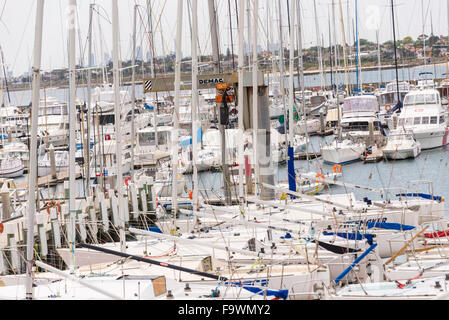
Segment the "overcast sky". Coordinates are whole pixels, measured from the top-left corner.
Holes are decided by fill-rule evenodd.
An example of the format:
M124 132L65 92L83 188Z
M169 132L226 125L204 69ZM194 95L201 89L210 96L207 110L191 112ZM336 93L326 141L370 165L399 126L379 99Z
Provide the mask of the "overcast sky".
M14 75L19 75L30 70L33 52L36 0L0 0L0 44L4 52L5 61L9 71L13 71ZM430 34L432 25L435 35L448 35L447 0L395 0L398 39L409 35L415 38L423 32L423 17L425 20L425 33ZM67 32L66 21L68 0L45 0L42 66L44 70L67 67ZM94 53L97 66L101 62L104 52L112 52L111 15L111 0L77 0L79 33L76 40L81 42L77 49L77 62L82 55L87 64L86 42L89 16L89 3L96 3L98 13L94 13ZM360 37L375 41L378 28L381 42L392 39L391 8L391 0L358 0L358 22ZM153 7L153 15L156 55L162 55L174 51L176 23L177 0L151 0ZM131 39L133 27L133 12L135 4L141 5L138 16L138 43L143 49L144 58L148 49L148 37L144 32L147 27L146 0L119 0L121 57L126 60L131 58ZM267 31L271 42L278 42L278 22L275 5L278 0L259 0L259 37L262 47L266 47ZM307 48L317 43L313 0L301 0L302 15L304 24L304 44ZM199 42L201 53L207 54L211 53L207 0L199 0L200 37ZM216 0L219 19L220 38L222 50L230 46L228 0ZM324 39L325 45L328 45L329 11L332 20L332 0L316 0L320 33ZM183 56L190 56L190 29L187 13L188 1L184 0L183 40ZM355 0L342 1L346 32L350 23L351 28L355 15ZM338 0L334 0L337 25L337 41L341 43L341 32ZM285 28L288 24L286 9L286 0L281 0L283 11L282 23ZM233 28L236 28L235 11L235 0L230 0ZM237 33L234 29L234 48L237 53Z

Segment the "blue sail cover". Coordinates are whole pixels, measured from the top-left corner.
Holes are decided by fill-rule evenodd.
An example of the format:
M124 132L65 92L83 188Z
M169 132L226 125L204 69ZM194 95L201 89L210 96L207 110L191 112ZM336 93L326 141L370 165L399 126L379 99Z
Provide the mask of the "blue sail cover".
M289 190L293 192L295 192L297 191L296 186L296 177L294 163L294 151L293 147L288 147L288 174ZM295 197L290 197L293 198Z
M391 223L381 222L383 223L378 222L374 223L375 222L367 222L367 225L368 229L376 228L389 230L406 231L412 230L416 228L413 226L404 225L397 223Z
M273 296L279 299L281 299L286 300L288 297L288 290L277 290L279 291L273 290L266 290L266 296ZM245 287L245 286L242 288L253 293L264 296L265 294L265 289L263 289L255 287Z
M408 197L421 198L429 200L433 200L442 202L445 199L441 196L437 196L421 193L409 193L407 194L398 194L397 196L404 196Z

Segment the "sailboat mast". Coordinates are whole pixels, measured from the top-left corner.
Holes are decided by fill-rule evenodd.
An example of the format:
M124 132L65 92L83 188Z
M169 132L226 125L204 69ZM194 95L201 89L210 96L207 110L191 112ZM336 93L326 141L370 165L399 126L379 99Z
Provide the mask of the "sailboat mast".
M280 51L279 50L280 57L279 61L280 75L280 89L282 98L284 118L284 127L285 145L288 146L287 121L288 121L287 112L286 100L285 93L285 75L284 52L283 34L282 29L282 9L281 0L278 0L277 4L278 4L279 31L279 35ZM290 127L289 130L293 130Z
M70 271L73 275L75 267L74 254L76 237L75 224L77 210L76 209L76 184L75 169L76 163L75 159L76 145L75 139L76 135L76 32L75 28L76 20L76 0L70 0L69 27L69 217L70 215L69 238L70 248L72 252L71 259Z
M259 17L258 13L259 7L259 0L254 0L253 5L253 19L254 23L252 31L253 44L252 48L253 54L253 67L252 71L253 81L253 129L254 127L253 136L253 143L255 172L256 190L256 195L260 195L260 190L259 181L260 183L259 175L260 171L259 166L259 152L258 148L259 142L259 117L258 113L259 111L258 88L258 71L259 73L258 64L258 25Z
M26 269L27 273L26 282L26 299L29 300L33 299L33 270L32 272L34 257L34 225L36 209L36 193L37 171L37 142L38 120L38 115L40 100L40 90L41 82L40 71L41 65L42 43L43 16L44 6L44 0L37 0L35 30L33 71L32 92L31 124L30 141L30 160L28 186L28 194L27 239L27 265Z
M357 90L360 94L360 72L359 67L360 69L359 60L359 43L358 38L359 40L358 33L358 2L359 1L355 0L355 17L356 21L355 32L356 52L356 66Z
M349 80L347 66L347 60L346 45L347 47L346 39L346 35L344 25L343 11L342 4L341 0L339 0L339 6L340 20L342 36L342 41L344 64L345 73L346 91L347 95L351 94L350 93L349 84Z
M136 135L135 130L135 119L136 97L136 89L135 80L136 72L135 68L136 62L136 44L137 22L137 14L138 6L136 5L134 6L133 27L133 33L132 56L132 86L131 90L132 108L131 134L131 144L132 142L131 151L131 178L134 182L134 160L135 154L134 150L135 146L135 139ZM156 142L157 140L157 132L156 134Z
M120 221L119 228L121 252L126 252L125 225L125 220L123 206L123 185L122 162L122 143L121 112L120 89L120 85L119 44L119 34L120 30L119 28L118 5L118 0L112 0L112 21L113 43L113 69L114 87L115 119L116 150L116 163L115 163L117 171L116 183L119 217Z
M392 19L393 31L394 50L395 62L396 81L397 91L397 95L398 103L400 103L400 96L399 85L398 66L397 51L396 38L395 23L394 4L394 0L391 0Z
M325 88L325 80L323 68L322 57L322 51L320 38L320 34L318 18L317 13L316 0L314 0L314 6L315 20L316 36L317 44L318 56L319 66L321 78L321 89L324 90Z
M294 26L296 6L296 0L291 0L290 6L290 28L289 37L290 35L289 44L289 135L288 133L289 138L289 142L287 147L292 146L294 139L295 135L294 128L294 103L295 105L294 98L294 64L295 56L294 58L295 48L295 26ZM305 122L305 128L307 125ZM306 121L306 119L303 120Z
M154 52L154 38L153 31L152 14L152 10L151 1L147 0L148 21L149 35L149 41L150 49L149 47L150 57L150 65L151 77L155 79ZM153 111L154 126L155 134L155 145L157 149L159 145L158 134L158 128L157 116L158 112L157 101L158 95L156 91L156 103L154 104Z
M179 138L178 134L179 126L179 110L181 89L180 85L181 79L181 56L182 34L183 10L183 0L178 0L177 24L176 39L176 53L175 76L175 101L173 118L172 145L172 193L172 204L173 226L173 231L176 231L175 226L175 222L178 205L177 197L178 171L178 152Z
M193 211L195 215L198 210L198 206L199 184L197 163L198 147L198 128L200 128L198 109L199 102L198 93L198 52L197 48L198 30L198 0L192 0L192 37L191 41L192 61L192 111L193 118L192 125L192 140L193 184Z
M244 79L244 33L245 15L243 14L245 10L245 0L239 0L238 5L239 7L238 12L240 12L240 18L238 24L238 78L239 82L238 91L238 124L239 136L242 137L244 136L243 104L244 90L243 83ZM239 171L239 193L240 203L243 207L243 200L245 195L244 190L243 179L244 149L244 138L238 140L238 151L239 157L238 161L239 165L238 169Z
M91 68L93 68L92 53L92 40L93 8L94 4L90 4L89 9L89 23L88 46L88 61L87 84L87 143L85 143L85 157L87 160L87 173L86 177L87 191L87 195L90 196L91 195L89 186L90 184L90 139L91 135L90 133L92 114L92 72Z

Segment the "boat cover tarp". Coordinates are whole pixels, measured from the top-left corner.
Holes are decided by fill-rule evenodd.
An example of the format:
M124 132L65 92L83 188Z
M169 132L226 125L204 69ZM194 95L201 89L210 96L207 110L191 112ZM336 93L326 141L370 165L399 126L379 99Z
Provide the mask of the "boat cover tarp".
M409 193L407 194L399 194L396 196L400 196L405 197L403 196L410 197L421 198L429 200L442 201L444 201L444 197L440 196L436 196L422 193Z
M404 225L397 223L390 223L382 222L384 223L376 222L377 223L371 222L367 222L367 225L368 229L376 228L389 230L406 231L412 230L416 228L413 226Z

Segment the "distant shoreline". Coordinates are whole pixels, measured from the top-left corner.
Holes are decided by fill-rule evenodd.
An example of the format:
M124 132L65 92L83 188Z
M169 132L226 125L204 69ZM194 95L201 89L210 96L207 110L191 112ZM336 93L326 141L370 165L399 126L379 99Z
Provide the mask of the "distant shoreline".
M64 82L59 83L57 82L41 82L41 89L66 89L70 86ZM9 91L12 92L22 91L26 91L30 90L30 86L28 83L23 85L11 84L9 86ZM398 69L413 68L420 67L424 67L424 65L416 63L412 63L410 64L402 64L398 65ZM375 71L379 69L379 66L368 66L360 68L362 72L371 71ZM320 75L320 70L316 69L312 70L307 70L303 73L307 76L316 75ZM438 62L427 65L427 67L439 67L443 66L447 64L446 62ZM381 68L382 71L395 69L395 65L382 65ZM344 67L339 66L338 70L334 68L332 71L341 74L345 72ZM132 85L131 78L124 78L124 86L128 86ZM348 73L356 72L356 66L351 66L347 68ZM87 83L83 82L77 84L77 88L83 88L87 87ZM279 74L274 74L270 71L264 74L271 77L276 76ZM327 67L324 72L328 75L331 71L331 69ZM144 80L138 80L134 83L141 85ZM294 77L298 76L298 72L294 71ZM285 76L289 76L288 70L286 73L285 71ZM93 87L94 87L98 84L94 84Z

